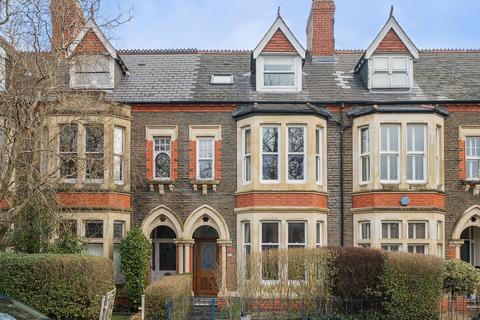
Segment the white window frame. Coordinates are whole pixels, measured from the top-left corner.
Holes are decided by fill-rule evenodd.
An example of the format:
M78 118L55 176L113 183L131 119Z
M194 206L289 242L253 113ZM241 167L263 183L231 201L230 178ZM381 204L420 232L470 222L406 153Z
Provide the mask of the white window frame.
M372 238L372 226L371 221L360 221L359 224L359 239L363 241L364 240L371 240ZM368 233L369 233L368 237L364 237L363 228L365 226L367 226L368 224Z
M76 59L74 58L71 63L70 72L70 87L73 89L91 89L110 90L114 89L115 81L115 61L112 57L109 62L109 68L110 82L109 84L101 85L80 85L76 83L78 82L77 75L77 70ZM102 54L101 57L105 57Z
M479 142L480 144L480 136L467 136L465 139L465 146L466 172L467 180L470 181L476 181L480 180L480 155L477 156L469 155L469 149L474 149L473 148L469 148L469 140L473 139L475 139L474 148ZM474 177L473 175L473 171L469 165L469 162L474 162L472 161L478 162L479 172L476 173L478 177Z
M251 183L252 179L252 140L251 142L252 136L252 131L250 127L246 127L242 129L242 176L243 184L247 184ZM250 137L250 144L248 147L249 151L247 154L247 143L246 136L248 130ZM249 171L249 175L247 175L247 164L248 162Z
M274 184L279 183L280 179L280 167L281 161L280 155L282 139L282 133L281 135L282 130L280 125L270 125L266 124L260 126L260 153L260 162L259 160L260 166L260 179L261 183L266 184ZM265 128L277 128L278 139L277 152L263 152L263 132ZM263 173L263 155L277 155L277 180L265 180Z
M196 144L196 177L198 181L213 181L215 178L215 137L208 136L206 137L200 136L202 137L197 137ZM199 167L200 160L211 160L212 162L212 174L211 178L200 178L200 165ZM200 158L200 143L202 140L205 141L211 141L212 151L212 157L210 158Z
M315 141L316 147L315 154L316 176L316 183L319 185L323 185L323 143L324 129L321 127L317 127L316 130Z
M402 149L401 142L401 125L397 123L382 123L380 126L380 142L379 146L380 152L380 163L379 167L380 173L380 182L384 184L398 184L400 181L401 171L400 166L401 168L401 163L400 150ZM397 179L395 180L391 179L390 161L388 161L387 168L389 179L382 179L382 175L381 172L382 168L381 164L382 156L397 156ZM394 126L398 129L397 142L398 150L394 151L391 150L390 141L390 132L387 137L382 137L382 126ZM387 139L387 150L382 152L382 143L383 139Z
M231 74L213 74L211 75L210 84L215 85L229 85L233 84L233 75Z
M171 170L172 166L172 137L170 136L154 136L153 139L153 168L154 180L165 181L170 181L171 179L172 174ZM170 166L169 170L170 174L169 177L157 177L157 173L156 158L160 153L164 153L169 156L170 160L169 166ZM162 144L162 140L166 140L164 139L168 139L168 151L162 151L161 148ZM156 150L157 148L157 141L158 143L158 151Z
M411 253L420 254L428 255L428 245L426 244L419 244L415 243L415 244L410 243L408 244L407 245L407 252ZM424 252L423 253L419 252L417 252L419 247L423 247L424 248ZM409 251L410 248L413 248L413 251Z
M307 132L306 134L307 127L304 125L287 125L286 135L285 142L286 144L285 149L286 153L285 158L285 171L287 183L294 184L301 184L306 182L307 170L308 163L307 158ZM289 155L302 155L304 160L303 161L303 180L291 180L289 177ZM303 131L303 152L289 152L289 128L301 128Z
M260 222L260 236L259 240L260 246L260 253L263 254L263 246L276 246L278 251L279 250L281 249L281 241L282 237L281 232L282 226L282 222L278 220L266 220ZM278 242L274 243L265 243L264 244L262 235L263 229L263 224L266 223L275 223L277 224L278 232ZM260 268L261 275L261 280L263 284L275 284L280 282L282 275L281 267L280 265L280 261L278 261L278 279L276 280L263 279L263 261L261 261Z
M370 127L368 126L364 126L359 128L359 183L360 185L364 185L369 183L371 179L371 168L372 164L370 154L371 141L370 132ZM367 159L368 163L368 179L364 180L363 177L363 159ZM367 132L367 147L365 151L366 152L362 152L363 140L363 132Z
M124 127L116 126L114 126L114 145L113 150L114 156L113 154L114 168L113 173L114 179L114 183L118 185L123 185L125 182L125 150L126 142L125 135L126 131ZM121 133L121 150L116 150L115 145L116 147L115 141L117 138L117 133L118 135L120 131ZM119 166L119 169L118 169L121 173L121 179L117 180L116 178L115 180L115 175L116 167ZM118 161L115 159L119 159Z
M369 67L370 71L370 89L407 89L411 89L413 81L413 63L411 57L404 55L376 55L370 58L371 67ZM395 73L399 73L406 74L408 79L408 84L404 86L397 86L392 84L392 78ZM375 79L375 75L381 73L388 74L389 81L389 85L380 85L376 84ZM393 67L393 61L396 59L400 59L405 60L406 70L395 70ZM380 59L387 59L388 67L384 69L375 69L375 61Z
M395 240L402 239L402 222L400 221L394 221L384 220L386 221L381 221L381 239L386 240ZM392 234L391 225L393 224L398 224L398 238L392 238ZM383 224L388 224L387 237L383 237Z
M407 164L407 183L414 184L422 184L427 183L427 178L428 174L427 167L427 134L428 126L424 123L407 123L406 137L407 141L407 154L406 158ZM409 127L416 127L421 125L423 129L423 140L424 150L409 150L408 145L409 136L408 132ZM423 162L422 160L423 168L423 179L419 180L415 179L417 169L414 161L412 170L413 172L413 179L408 179L408 170L410 162L408 161L409 156L423 156ZM415 148L415 141L416 137L415 135L415 131L412 131L413 135L411 138L412 140L412 148Z
M276 55L261 55L256 58L256 87L257 91L280 92L297 92L302 90L302 59L299 55L285 54L278 54ZM294 86L264 86L264 72L265 66L269 61L286 62L292 64L293 68L294 80ZM267 72L270 73L275 73L273 72ZM281 73L286 73L284 72L278 72Z
M428 229L428 221L408 221L407 224L407 235L408 239L413 240L413 239L420 240L426 240L429 238ZM418 224L423 224L425 229L425 237L423 238L418 238L416 232L417 234L417 231L415 227L413 227L413 233L411 236L410 231L410 225L416 225Z

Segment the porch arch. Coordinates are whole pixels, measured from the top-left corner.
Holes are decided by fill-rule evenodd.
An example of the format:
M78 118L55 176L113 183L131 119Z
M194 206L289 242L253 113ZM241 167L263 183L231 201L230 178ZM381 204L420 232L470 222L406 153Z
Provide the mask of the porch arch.
M184 227L184 239L193 239L193 234L195 230L202 226L209 226L214 228L217 232L220 240L229 240L230 238L229 230L226 222L222 215L217 211L213 208L207 205L203 205L192 212L188 217L185 222Z
M480 206L478 205L474 205L466 210L460 217L457 221L453 230L452 235L452 240L456 240L460 239L460 237L464 229L471 226L475 226L480 227ZM476 216L478 216L478 218L476 222L472 221L472 218Z
M176 239L183 239L183 232L184 228L180 218L175 212L166 206L160 205L150 211L148 215L144 218L140 226L142 231L147 238L150 238L150 234L156 227L161 226L168 226L174 231L176 235Z

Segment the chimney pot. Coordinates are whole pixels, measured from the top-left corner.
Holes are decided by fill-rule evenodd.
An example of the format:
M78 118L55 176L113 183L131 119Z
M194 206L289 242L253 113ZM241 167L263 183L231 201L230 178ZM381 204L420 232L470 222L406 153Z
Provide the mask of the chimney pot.
M335 54L334 21L335 11L335 5L334 0L313 0L310 14L307 25L307 39L308 45L307 47L313 57L333 57Z

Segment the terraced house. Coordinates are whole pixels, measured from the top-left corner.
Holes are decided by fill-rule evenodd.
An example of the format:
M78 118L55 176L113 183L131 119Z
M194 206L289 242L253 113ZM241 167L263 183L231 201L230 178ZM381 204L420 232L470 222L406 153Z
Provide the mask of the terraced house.
M155 50L116 50L92 20L72 23L77 30L69 48L74 55L69 65L69 84L73 89L105 92L105 98L95 108L105 105L107 120L100 128L90 128L88 119L65 129L66 114L52 122L51 130L62 130L59 151L86 156L96 151L96 135L100 132L105 141L114 141L113 151L95 156L114 166L99 175L87 170L67 179L61 199L64 207L77 208L73 214L79 235L87 237L90 252L118 260L117 241L130 226L139 225L152 242L152 279L156 280L168 274L193 273L195 295L232 294L236 289L236 279L248 255L268 249L329 246L359 246L463 259L480 267L480 50L419 50L391 13L383 27L365 50L340 51L335 48L334 24L335 4L333 0L313 0L306 28L308 42L304 48L279 14L255 48L247 51ZM67 175L75 164L64 162L59 164ZM96 183L109 193L95 194ZM221 277L219 286L214 280L219 266ZM88 112L76 105L75 112Z

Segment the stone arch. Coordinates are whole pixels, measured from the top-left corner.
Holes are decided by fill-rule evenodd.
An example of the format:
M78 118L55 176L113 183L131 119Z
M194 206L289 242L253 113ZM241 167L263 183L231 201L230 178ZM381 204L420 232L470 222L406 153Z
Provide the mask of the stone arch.
M217 211L213 208L207 205L203 205L192 212L188 217L185 222L184 227L184 239L193 239L193 234L195 230L201 226L210 226L214 228L217 232L221 240L229 240L230 238L229 230L226 222L223 216ZM208 221L203 221L205 216L209 218Z
M460 239L461 234L466 227L475 226L480 227L480 206L478 205L474 205L467 209L460 217L457 221L453 230L452 235L452 239L455 240ZM471 218L475 216L478 216L478 220L475 222L471 221Z
M145 236L149 238L151 233L156 227L161 226L167 226L171 228L175 233L177 239L183 239L183 232L184 228L180 218L174 211L164 205L160 205L149 212L149 213L143 220L140 227ZM164 222L159 218L163 215L164 217Z

